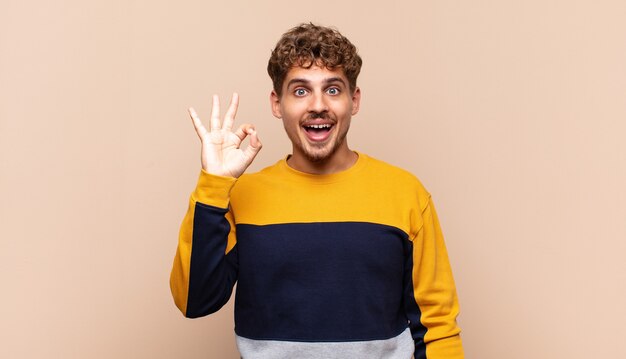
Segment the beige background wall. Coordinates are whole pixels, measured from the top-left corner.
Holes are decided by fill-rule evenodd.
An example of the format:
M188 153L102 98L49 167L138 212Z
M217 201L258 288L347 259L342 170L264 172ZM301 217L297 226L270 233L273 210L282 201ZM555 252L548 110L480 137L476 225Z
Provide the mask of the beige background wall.
M626 3L622 1L338 1L297 2L287 1L0 1L0 358L235 358L231 304L212 317L186 321L176 310L169 294L168 277L180 222L199 171L199 144L185 110L193 104L207 120L211 93L241 92L240 121L255 122L265 146L252 170L271 164L290 150L280 123L271 116L267 100L271 85L264 69L269 53L281 33L302 20L336 26L358 46L365 61L360 82L363 93L362 110L353 123L350 141L352 147L408 169L420 177L435 198L445 232L461 300L463 337L468 358L625 358L626 248L626 144Z

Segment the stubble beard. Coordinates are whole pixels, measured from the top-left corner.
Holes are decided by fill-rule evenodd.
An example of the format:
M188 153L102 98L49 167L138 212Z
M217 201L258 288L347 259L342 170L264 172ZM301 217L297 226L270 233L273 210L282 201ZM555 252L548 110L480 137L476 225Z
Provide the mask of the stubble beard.
M331 143L327 143L321 144L317 147L315 144L311 145L307 142L300 141L298 138L298 142L294 142L307 160L313 163L320 163L332 158L335 153L341 148L345 141L348 131L348 127L345 132L338 134L338 137Z
M321 163L331 158L344 143L349 129L349 122L347 127L343 133L336 134L338 136L332 143L314 144L310 144L305 138L301 139L299 134L295 134L293 139L288 130L286 131L291 141L299 150L307 160L313 163ZM324 119L331 120L337 128L332 129L339 132L337 120L333 120L327 113L321 112L323 113L312 113L304 120ZM316 151L316 149L322 149L322 151ZM302 124L299 124L300 129Z
M311 151L301 144L300 148L302 152L309 161L315 163L319 163L324 161L332 157L342 145L345 139L345 135L338 138L334 143L324 146L330 146L329 150L321 151Z

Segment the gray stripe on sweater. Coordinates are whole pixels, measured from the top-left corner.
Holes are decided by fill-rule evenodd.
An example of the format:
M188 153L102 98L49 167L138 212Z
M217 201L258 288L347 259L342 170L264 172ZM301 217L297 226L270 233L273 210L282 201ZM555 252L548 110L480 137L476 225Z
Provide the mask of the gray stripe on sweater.
M358 359L379 359L411 359L414 352L414 343L408 328L399 335L390 339L380 340L345 342L299 342L264 340L255 340L236 336L237 346L243 359Z

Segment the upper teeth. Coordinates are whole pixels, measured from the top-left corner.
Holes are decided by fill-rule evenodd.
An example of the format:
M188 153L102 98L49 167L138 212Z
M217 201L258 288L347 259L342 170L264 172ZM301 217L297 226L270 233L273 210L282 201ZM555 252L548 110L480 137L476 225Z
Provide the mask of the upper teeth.
M316 128L329 128L332 126L329 124L314 124L312 125L307 125L307 127Z

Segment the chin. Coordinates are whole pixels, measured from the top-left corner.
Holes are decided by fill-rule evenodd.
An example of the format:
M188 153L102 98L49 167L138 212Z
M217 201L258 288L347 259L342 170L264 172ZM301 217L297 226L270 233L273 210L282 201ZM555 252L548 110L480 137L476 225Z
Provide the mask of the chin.
M314 148L313 150L309 149L302 149L304 155L310 162L317 163L323 162L330 159L337 151L340 146L338 145L319 148Z
M315 154L306 152L305 155L306 159L313 163L319 163L323 162L329 158L331 156L327 154L319 154L315 153Z

